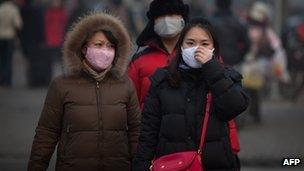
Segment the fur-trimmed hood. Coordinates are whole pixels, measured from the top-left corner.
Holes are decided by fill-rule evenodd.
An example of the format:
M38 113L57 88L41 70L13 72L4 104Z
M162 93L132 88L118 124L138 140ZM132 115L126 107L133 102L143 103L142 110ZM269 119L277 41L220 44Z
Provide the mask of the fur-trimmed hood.
M130 38L128 33L122 22L117 18L109 14L104 13L100 12L95 12L81 18L78 22L73 25L71 29L67 34L64 44L63 49L63 59L65 68L68 73L73 74L80 72L84 68L82 62L82 48L85 43L89 37L88 36L92 33L101 30L106 30L112 32L113 35L118 41L114 63L110 71L111 75L117 78L121 78L125 73L127 69L130 59L130 54L132 46Z

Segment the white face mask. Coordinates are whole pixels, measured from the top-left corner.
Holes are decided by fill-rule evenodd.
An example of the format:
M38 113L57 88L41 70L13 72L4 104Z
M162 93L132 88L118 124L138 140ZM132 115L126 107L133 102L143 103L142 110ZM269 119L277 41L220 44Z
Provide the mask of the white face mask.
M189 67L194 68L198 68L202 67L202 64L204 64L210 60L211 60L213 56L214 48L212 49L205 48L205 50L204 50L206 55L203 61L201 61L201 62L195 59L195 53L198 47L199 46L194 46L196 47L185 48L181 48L182 52L182 57L184 61Z
M179 18L167 16L165 16L165 17L157 21L154 26L154 31L161 37L173 37L180 33L183 28L185 24L185 20L184 22L183 18Z
M182 53L182 57L184 61L189 67L194 68L199 68L203 65L201 63L194 58L195 51L197 50L198 46L195 47L185 48L186 49L182 48L181 47Z

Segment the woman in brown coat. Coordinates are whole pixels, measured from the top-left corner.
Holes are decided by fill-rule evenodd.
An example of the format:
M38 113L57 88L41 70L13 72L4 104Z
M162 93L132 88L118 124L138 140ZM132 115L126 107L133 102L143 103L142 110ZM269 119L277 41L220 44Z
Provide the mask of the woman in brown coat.
M102 13L96 13L87 16L74 25L72 29L68 34L64 46L64 59L68 72L57 78L51 83L37 128L32 147L28 170L46 170L57 143L57 155L56 170L61 171L75 171L79 170L84 171L119 171L130 170L130 162L137 144L139 129L139 119L140 111L135 91L131 82L125 73L129 60L128 58L131 47L130 39L125 28L118 19L110 15Z

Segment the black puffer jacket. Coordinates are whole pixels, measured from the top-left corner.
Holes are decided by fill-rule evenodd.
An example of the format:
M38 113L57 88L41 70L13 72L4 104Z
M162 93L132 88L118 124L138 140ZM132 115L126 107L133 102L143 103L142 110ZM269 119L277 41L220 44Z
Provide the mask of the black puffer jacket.
M212 105L203 154L203 162L206 170L220 169L235 170L236 166L236 159L231 150L227 125L227 121L232 119L244 111L248 105L248 99L241 86L241 75L232 69L223 69L217 61L212 60L203 65L203 68L194 70L192 69L185 70L179 69L181 77L181 83L178 88L174 88L169 85L168 77L169 73L166 69L159 69L151 78L151 85L146 100L142 116L141 131L139 139L139 144L134 162L134 170L143 171L148 170L152 160L164 155L182 151L193 150L197 150L199 144L201 132L201 122L203 118L207 92L211 90L213 97Z

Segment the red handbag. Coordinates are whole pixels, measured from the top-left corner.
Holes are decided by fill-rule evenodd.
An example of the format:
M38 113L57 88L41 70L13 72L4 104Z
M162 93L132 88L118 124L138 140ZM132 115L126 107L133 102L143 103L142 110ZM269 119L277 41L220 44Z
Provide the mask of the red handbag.
M212 98L211 93L208 93L207 98L207 100L205 114L204 118L202 122L203 123L202 132L201 136L199 149L196 151L188 151L175 153L167 155L165 155L153 161L152 162L152 166L151 164L150 170L155 171L203 171L203 165L201 160L201 156L206 134L207 126L209 118L209 113L211 104L211 100Z

